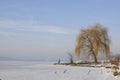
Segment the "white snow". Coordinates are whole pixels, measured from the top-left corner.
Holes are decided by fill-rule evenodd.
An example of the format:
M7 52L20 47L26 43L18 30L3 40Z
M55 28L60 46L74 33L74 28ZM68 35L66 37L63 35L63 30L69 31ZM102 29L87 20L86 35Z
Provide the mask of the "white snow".
M69 66L61 65L54 65L51 63L32 62L25 62L15 61L17 62L13 61L0 61L0 79L3 80L120 80L120 77L119 76L115 77L111 71L111 69L107 69L103 67L101 68L84 67Z

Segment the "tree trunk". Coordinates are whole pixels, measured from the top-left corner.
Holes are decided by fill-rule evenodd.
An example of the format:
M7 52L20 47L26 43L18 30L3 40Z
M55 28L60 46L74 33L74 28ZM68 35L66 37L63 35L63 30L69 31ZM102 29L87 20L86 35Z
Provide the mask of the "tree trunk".
M98 63L97 57L98 56L94 55L94 59L95 63ZM93 52L93 54L94 54L94 53Z
M97 64L98 63L97 56L96 54L95 56L95 53L92 48L92 51L95 63Z

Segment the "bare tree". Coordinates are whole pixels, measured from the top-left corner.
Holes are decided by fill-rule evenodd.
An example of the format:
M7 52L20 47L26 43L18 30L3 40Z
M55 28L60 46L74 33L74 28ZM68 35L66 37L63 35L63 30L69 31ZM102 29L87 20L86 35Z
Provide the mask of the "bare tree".
M69 53L66 54L68 54L68 58L70 62L70 64L73 64L73 56L74 58L73 54Z
M107 57L110 55L110 48L109 47L110 41L107 31L107 29L98 24L95 25L95 26L85 29L81 30L81 33L78 35L76 49L75 47L75 52L78 57L80 57L81 50L82 52L83 50L87 51L87 55L90 56L91 54L94 58L95 63L98 63L97 56L99 52L105 53Z

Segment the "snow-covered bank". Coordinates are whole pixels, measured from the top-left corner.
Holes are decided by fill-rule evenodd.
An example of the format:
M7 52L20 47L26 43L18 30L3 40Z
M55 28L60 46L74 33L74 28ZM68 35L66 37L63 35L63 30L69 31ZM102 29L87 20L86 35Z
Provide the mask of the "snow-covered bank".
M84 67L69 66L61 65L52 65L52 63L48 63L34 62L10 62L0 61L0 79L3 80L120 80L120 77L114 77L113 74L110 69L100 68Z

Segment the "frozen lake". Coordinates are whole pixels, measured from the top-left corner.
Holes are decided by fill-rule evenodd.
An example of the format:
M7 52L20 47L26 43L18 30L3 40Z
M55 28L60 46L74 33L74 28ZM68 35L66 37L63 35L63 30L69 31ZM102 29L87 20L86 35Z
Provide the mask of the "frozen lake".
M110 69L100 68L84 67L69 66L61 65L54 65L50 62L51 63L47 62L32 62L16 61L0 61L0 79L3 80L120 80L120 77L114 77Z

